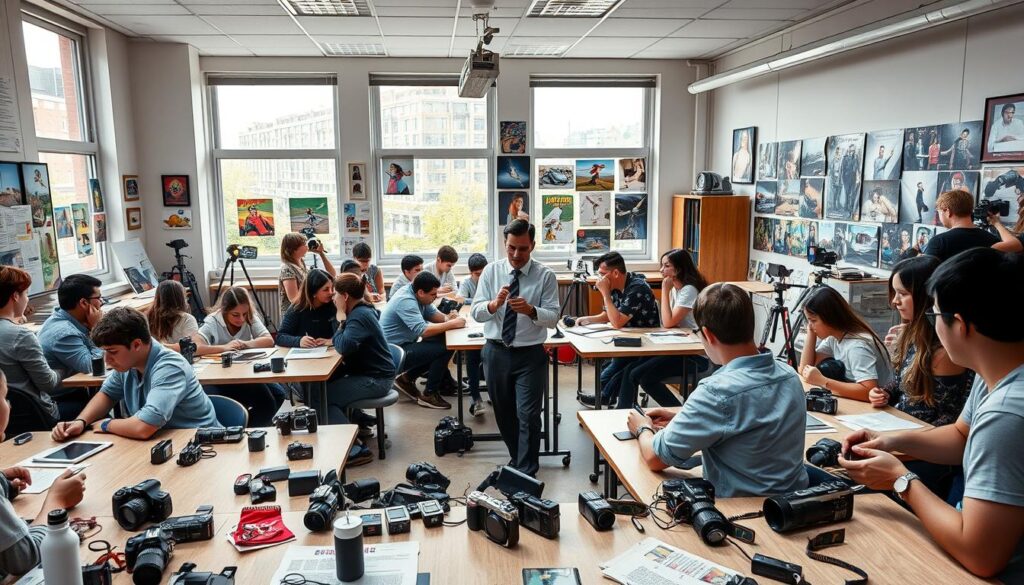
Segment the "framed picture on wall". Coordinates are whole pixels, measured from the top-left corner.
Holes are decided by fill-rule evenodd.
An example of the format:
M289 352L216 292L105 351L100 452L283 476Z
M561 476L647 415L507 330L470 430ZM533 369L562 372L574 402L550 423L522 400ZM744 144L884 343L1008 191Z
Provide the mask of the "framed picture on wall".
M348 168L349 200L366 200L366 163L360 162L350 162L347 166Z
M126 210L126 221L127 229L130 231L138 230L142 228L142 212L141 207L128 207Z
M122 179L124 198L125 201L137 201L140 197L140 193L138 183L138 177L135 175L123 175Z
M191 205L191 199L189 187L189 179L188 175L161 175L162 183L163 203L165 207L187 207Z
M1024 162L1024 93L988 98L986 100L981 157L981 162Z
M748 127L733 130L732 150L731 179L733 183L739 183L752 184L754 179L754 160L753 153L756 146L756 127Z

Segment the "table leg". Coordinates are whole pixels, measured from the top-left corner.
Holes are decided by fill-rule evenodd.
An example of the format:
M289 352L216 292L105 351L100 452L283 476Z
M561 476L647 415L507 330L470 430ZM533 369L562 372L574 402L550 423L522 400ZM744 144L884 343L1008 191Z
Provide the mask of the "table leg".
M595 379L594 383L595 393L595 410L601 410L602 402L601 396L602 392L602 386L600 378L601 368L601 358L595 358ZM594 446L593 471L589 478L592 483L596 483L601 474L601 457L596 442Z
M542 424L543 426L543 433L544 451L550 451L551 423L552 418L550 409L551 407L551 383L545 387ZM551 359L551 354L545 348L545 354ZM557 385L557 377L553 383Z
M329 424L328 416L329 412L327 400L327 380L319 381L320 405L319 420L323 420L323 424Z
M456 357L456 365L457 375L456 379L457 389L457 418L460 425L464 424L463 403L463 392L462 388L463 368L463 351L455 351Z

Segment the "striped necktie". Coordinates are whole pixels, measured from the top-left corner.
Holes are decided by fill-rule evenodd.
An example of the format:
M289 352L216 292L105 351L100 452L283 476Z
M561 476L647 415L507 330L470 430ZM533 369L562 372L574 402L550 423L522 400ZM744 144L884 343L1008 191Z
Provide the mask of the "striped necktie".
M515 337L518 314L507 305L509 300L519 295L519 277L522 272L518 269L512 270L512 279L509 285L509 293L506 304L502 327L502 340L506 346L511 347Z

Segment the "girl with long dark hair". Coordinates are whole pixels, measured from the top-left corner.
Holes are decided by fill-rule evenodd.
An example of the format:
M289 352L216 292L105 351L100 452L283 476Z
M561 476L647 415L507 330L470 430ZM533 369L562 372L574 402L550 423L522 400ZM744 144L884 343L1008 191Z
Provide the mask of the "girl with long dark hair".
M332 303L334 293L332 276L324 270L312 269L306 274L301 287L302 293L301 298L284 316L278 333L277 342L279 346L310 348L329 345L337 329L336 311Z
M197 320L188 311L186 295L184 286L177 280L168 279L159 284L154 295L154 302L149 311L147 317L151 335L159 342L173 351L180 352L179 340L186 337L192 338L199 330Z

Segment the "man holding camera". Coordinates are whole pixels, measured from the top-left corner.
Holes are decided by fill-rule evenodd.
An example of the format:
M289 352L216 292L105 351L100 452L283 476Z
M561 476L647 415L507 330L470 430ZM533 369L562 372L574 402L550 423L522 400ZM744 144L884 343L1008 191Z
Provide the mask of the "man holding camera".
M978 227L973 223L972 214L974 207L974 196L969 191L953 190L941 194L936 201L936 212L940 221L949 231L935 235L922 252L937 257L943 262L961 252L976 247L990 247L1000 239L988 231Z
M192 367L181 355L152 340L145 317L135 309L120 306L108 312L92 330L92 340L104 350L107 364L115 370L105 381L99 391L88 403L75 420L57 423L52 432L52 439L61 442L80 435L94 422L98 421L98 431L135 439L149 439L161 428L185 428L220 427L212 403L199 383ZM121 419L107 418L114 405L123 399L129 418Z
M559 311L557 280L553 271L530 258L535 246L536 228L525 220L515 219L503 229L507 258L487 265L480 278L471 311L473 319L484 324L484 335L487 341L481 352L485 374L498 428L511 456L510 465L534 477L539 469L539 454L541 430L541 412L548 385L547 358L543 345L547 338L548 330L556 325Z
M843 441L844 458L838 460L853 480L875 490L892 490L912 509L939 546L975 575L998 578L1006 583L1024 583L1024 458L1020 454L1020 437L1024 435L1024 313L1018 304L1024 296L1024 257L985 248L976 248L959 254L941 265L928 280L928 294L934 298L934 311L926 313L951 361L978 373L972 391L957 422L925 431L883 435L867 430L855 431ZM891 453L934 463L963 466L965 486L962 501L954 508L932 492ZM984 291L985 301L979 301L978 292Z
M750 296L740 288L725 282L706 286L693 306L693 316L699 328L693 332L700 337L709 360L723 366L711 376L700 381L682 408L651 408L645 416L634 410L629 412L627 424L630 432L637 437L642 458L649 468L659 471L672 466L683 467L698 450L702 453L703 477L714 484L717 497L755 496L787 493L808 486L808 477L803 463L806 409L802 384L792 368L775 360L771 353L759 353L754 340L754 311Z

